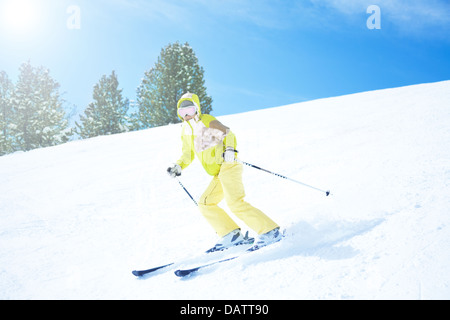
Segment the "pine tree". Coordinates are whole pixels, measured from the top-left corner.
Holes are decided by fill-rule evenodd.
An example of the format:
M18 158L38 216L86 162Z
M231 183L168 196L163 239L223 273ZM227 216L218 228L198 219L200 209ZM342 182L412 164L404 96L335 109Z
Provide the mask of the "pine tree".
M62 106L63 102L59 94L59 84L49 76L49 70L42 67L35 68L31 66L30 62L26 62L20 68L19 78L14 90L11 101L13 108L13 125L12 132L16 149L26 151L41 147L47 147L67 142L74 131L68 127L68 122L65 118L65 113Z
M12 83L5 72L1 70L0 75L0 156L7 154L14 151L13 146L13 139L11 133L11 129L13 125L12 120L13 112L11 102L11 96L14 88Z
M94 86L93 97L94 102L90 103L83 115L80 116L81 124L75 123L78 129L78 134L83 138L88 138L100 135L106 135L124 132L129 130L128 125L129 120L127 114L129 107L129 100L122 97L122 89L118 89L119 85L118 78L113 70L111 75L107 77L106 75L102 76L101 80Z
M210 113L212 110L212 98L207 95L204 78L204 69L199 66L197 58L193 50L187 42L183 45L177 42L163 48L155 66L146 73L137 91L138 113L136 116L135 128L141 129L175 123L180 121L177 115L177 102L185 92L190 92L197 94L200 100L202 113Z

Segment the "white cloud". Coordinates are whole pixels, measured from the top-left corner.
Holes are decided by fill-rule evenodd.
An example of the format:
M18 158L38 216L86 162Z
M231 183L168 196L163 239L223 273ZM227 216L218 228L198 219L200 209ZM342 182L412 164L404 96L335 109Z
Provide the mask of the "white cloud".
M226 16L249 22L261 27L270 28L283 28L307 26L323 26L330 27L336 20L352 24L364 22L368 17L366 10L371 5L377 5L381 8L382 20L400 32L413 34L426 32L437 33L445 33L448 37L450 33L450 1L446 0L314 0L283 1L279 0L229 0L225 1L211 0L192 0L185 4L194 3L207 9L211 14Z
M125 10L129 10L152 19L160 21L173 22L187 21L191 18L195 20L210 21L220 17L255 25L262 28L275 29L314 27L319 28L339 28L339 23L350 25L360 24L364 26L368 15L365 10L371 5L378 5L381 9L381 19L384 26L388 25L403 34L418 34L429 33L434 36L440 34L450 38L450 1L446 0L300 0L293 1L279 0L142 0L108 0L108 3L114 3L121 6Z
M357 0L348 0L344 1L338 0L309 0L315 6L334 11L342 15L350 17L365 14L365 9L370 5L378 5L381 9L382 19L389 23L403 33L420 33L432 30L437 32L443 31L450 35L450 2L447 0ZM325 15L331 12L324 12Z
M184 17L188 16L187 12L189 12L189 6L187 1L154 0L104 0L105 5L109 5L114 4L123 10L136 15L144 16L150 19L158 20L162 20L170 22L180 21Z
M242 22L246 22L264 28L276 28L274 29L285 28L287 25L286 16L291 16L290 11L291 7L290 2L283 0L191 0L190 3L194 3L199 7L205 9L207 13L217 16L223 17Z

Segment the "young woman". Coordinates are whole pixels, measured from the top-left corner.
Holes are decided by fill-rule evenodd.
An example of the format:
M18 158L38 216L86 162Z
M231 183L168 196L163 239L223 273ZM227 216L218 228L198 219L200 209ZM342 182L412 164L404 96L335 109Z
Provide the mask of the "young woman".
M253 243L254 239L242 234L240 228L218 204L225 198L228 206L234 214L259 235L255 247L262 247L281 240L282 236L279 230L279 226L264 213L244 200L245 194L242 178L243 165L236 158L236 139L231 130L211 115L201 113L200 102L197 95L190 93L185 93L177 103L178 116L183 120L182 133L182 154L179 160L171 167L166 170L173 177L180 176L182 171L192 162L196 155L206 172L213 177L211 182L199 200L198 204L200 211L216 232L220 238L218 242L210 251L223 250L232 246Z

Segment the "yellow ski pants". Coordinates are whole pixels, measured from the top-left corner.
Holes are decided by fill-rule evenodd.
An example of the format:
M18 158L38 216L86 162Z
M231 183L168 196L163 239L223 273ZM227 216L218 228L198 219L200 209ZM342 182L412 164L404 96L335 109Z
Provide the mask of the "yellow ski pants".
M243 165L239 163L222 163L219 174L215 176L206 190L201 197L198 203L200 211L217 233L220 238L239 227L224 210L217 205L225 198L227 204L231 211L249 227L259 234L265 233L279 226L267 216L263 212L244 201L245 193L242 179Z

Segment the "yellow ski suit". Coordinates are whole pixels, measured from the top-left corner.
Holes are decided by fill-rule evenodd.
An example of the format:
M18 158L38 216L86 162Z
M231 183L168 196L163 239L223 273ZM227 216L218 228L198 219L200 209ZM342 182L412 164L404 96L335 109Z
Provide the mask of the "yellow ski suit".
M182 155L176 163L184 170L193 160L197 156L207 173L213 176L211 183L200 198L198 204L200 211L221 238L239 227L218 204L225 198L227 204L231 211L249 227L259 234L265 233L277 227L277 224L261 211L244 201L245 193L242 178L243 165L238 162L227 163L223 159L223 153L228 146L236 150L236 137L229 129L223 131L224 126L214 117L208 114L202 115L198 96L187 92L179 101L177 106L178 110L181 103L186 100L192 101L197 107L197 114L194 119L183 122L181 140L182 138Z

